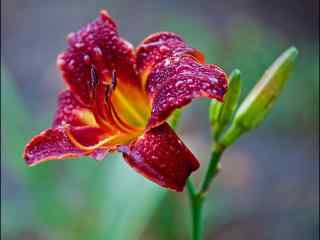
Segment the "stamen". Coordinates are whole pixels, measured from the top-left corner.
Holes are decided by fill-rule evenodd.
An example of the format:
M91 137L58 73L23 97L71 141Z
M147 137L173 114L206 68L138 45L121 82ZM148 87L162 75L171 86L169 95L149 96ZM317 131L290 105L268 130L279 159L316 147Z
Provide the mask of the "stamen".
M116 72L114 69L112 72L112 80L110 85L108 85L110 84L106 85L105 94L105 101L107 102L109 101L109 97L111 96L112 91L114 91L116 87L117 83L117 77Z
M112 72L112 83L111 87L112 85L112 89L113 91L116 87L117 83L117 77L116 72L114 69Z
M117 111L110 98L111 98L111 93L115 98L112 100L116 101L128 107L126 109L130 115L134 118L135 118L137 122L142 123L140 124L144 126L145 120L136 109L132 108L132 107L128 101L121 93L119 89L115 89L117 85L117 74L115 70L112 70L111 82L111 84L109 79L109 84L104 84L105 90L105 94L104 98L106 106L110 109L110 112L111 116L116 123L118 123L118 127L123 131L128 132L139 129L139 127L134 127L130 125L132 124L127 124L125 120L121 119L121 117L119 116Z
M112 103L110 100L111 94L113 90L112 89L111 85L107 85L105 91L105 103L107 107L107 108L110 112L108 113L110 114L109 116L113 119L116 124L120 129L121 131L126 132L130 132L133 130L135 130L136 129L126 124L121 120L116 112Z
M95 68L92 64L91 69L91 76L90 83L89 81L90 87L91 89L95 89L97 87L98 83L98 76Z
M111 92L110 85L106 85L105 94L105 102L108 103L109 102L109 98L111 94Z

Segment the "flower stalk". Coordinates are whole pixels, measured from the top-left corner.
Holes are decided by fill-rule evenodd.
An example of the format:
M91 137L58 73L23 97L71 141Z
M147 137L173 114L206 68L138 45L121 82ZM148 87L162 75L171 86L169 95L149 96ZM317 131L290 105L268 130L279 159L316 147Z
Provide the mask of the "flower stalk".
M198 192L190 177L187 182L187 189L190 202L192 218L192 240L203 240L203 208L207 193L213 180L219 171L221 157L225 150L233 144L242 134L255 128L263 122L277 98L280 94L293 68L298 52L296 48L292 47L288 49L272 64L240 106L238 110L236 109L241 89L240 74L240 70L234 70L230 76L229 81L229 90L224 103L220 103L214 100L211 103L209 109L209 117L213 134L214 143L209 164ZM175 122L175 128L180 117L180 113ZM232 120L232 117L235 110L237 112ZM223 134L223 132L229 123L230 125Z
M199 191L197 191L190 177L187 182L187 186L190 204L191 204L192 224L192 240L203 240L203 228L204 230L203 221L203 208L207 193L209 189L211 183L213 179L219 171L220 167L219 166L220 159L224 149L223 145L219 145L215 144L212 152L210 161L207 169L206 174L202 183Z

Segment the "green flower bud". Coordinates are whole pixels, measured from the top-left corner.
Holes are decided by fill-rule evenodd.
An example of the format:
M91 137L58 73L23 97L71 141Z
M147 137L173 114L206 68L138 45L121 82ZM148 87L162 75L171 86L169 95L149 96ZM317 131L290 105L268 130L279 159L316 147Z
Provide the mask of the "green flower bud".
M218 123L220 112L221 112L223 103L222 103L218 101L213 99L214 100L211 100L209 108L209 118L212 130L214 128Z
M217 140L220 136L222 132L226 127L232 118L233 115L237 107L237 106L241 91L241 87L240 70L236 69L234 70L233 70L229 77L229 83L228 90L225 96L224 97L224 102L222 105L219 116L217 124L214 127L214 135Z
M278 96L281 92L289 76L292 71L299 51L294 47L290 47L276 59L276 61L269 67L260 80L245 99L237 111L232 124L223 137L221 142L226 146L230 145L235 140L243 133L257 127L266 117Z

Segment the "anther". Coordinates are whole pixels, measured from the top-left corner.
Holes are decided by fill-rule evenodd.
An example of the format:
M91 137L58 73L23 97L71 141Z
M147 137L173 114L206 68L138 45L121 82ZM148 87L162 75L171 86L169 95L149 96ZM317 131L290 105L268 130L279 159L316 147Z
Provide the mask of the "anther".
M105 90L105 101L108 102L109 100L109 98L112 92L113 91L115 90L117 83L117 79L116 72L114 69L112 72L112 79L111 84L107 84Z
M92 89L95 89L98 83L98 76L95 68L92 64L90 72L91 73L90 86Z
M116 87L117 83L117 77L116 72L114 69L112 72L112 83L111 87L112 85L112 89L113 91Z
M109 99L111 92L110 85L107 85L105 91L105 102L108 102L109 100Z

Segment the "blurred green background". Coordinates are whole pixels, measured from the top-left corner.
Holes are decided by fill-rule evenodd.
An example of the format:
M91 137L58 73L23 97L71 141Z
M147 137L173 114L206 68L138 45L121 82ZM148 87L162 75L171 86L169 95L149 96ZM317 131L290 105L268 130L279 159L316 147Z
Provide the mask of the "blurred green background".
M228 72L237 67L241 70L244 87L243 98L269 65L288 46L295 45L300 52L298 64L286 88L266 122L254 132L244 136L223 156L222 171L214 183L206 205L206 239L223 240L269 239L284 240L319 239L319 150L318 146L319 128L319 22L318 1L284 0L183 1L136 1L124 0L120 1L48 0L36 1L2 0L1 17L1 219L1 238L8 240L80 240L85 239L102 240L147 240L188 239L190 232L190 215L186 194L178 194L164 190L133 172L117 154L109 155L105 161L97 162L87 158L63 161L54 161L31 168L27 167L22 158L22 151L26 142L33 136L50 125L56 104L56 95L64 86L55 64L57 55L66 47L65 36L96 17L101 8L107 8L113 18L117 21L121 35L136 45L148 34L159 31L174 31L180 33L192 46L204 51L209 63L217 63ZM195 177L197 182L208 161L210 140L207 115L208 100L198 100L186 108L178 131L182 138L200 160L202 164Z

